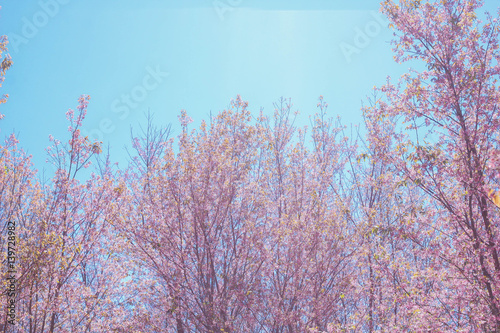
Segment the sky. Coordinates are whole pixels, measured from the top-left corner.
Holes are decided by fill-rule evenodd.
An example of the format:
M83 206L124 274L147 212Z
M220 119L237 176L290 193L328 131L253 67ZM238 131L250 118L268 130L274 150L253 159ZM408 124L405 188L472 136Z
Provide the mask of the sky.
M388 22L379 11L379 2L372 0L342 1L338 0L145 0L95 1L57 0L25 1L5 0L0 2L0 35L8 35L13 65L7 73L1 92L9 94L8 102L0 106L0 112L6 115L0 123L0 139L14 132L24 149L33 156L36 170L53 170L45 161L49 134L66 143L69 138L65 114L68 108L76 108L79 96L85 94L91 97L82 133L111 147L111 158L125 168L128 158L123 146L130 146L130 128L139 133L139 126L145 124L145 113L152 112L157 127L172 125L172 137L179 134L178 114L184 108L197 126L204 119L225 109L238 94L249 103L249 109L256 116L262 107L265 115L272 115L275 103L282 97L292 99L293 111L299 110L296 125L309 125L309 117L317 111L318 98L321 94L329 105L328 112L333 118L339 115L345 125L362 123L361 108L374 87L382 85L388 76L396 78L408 70L408 65L394 63L390 42L393 32L387 27ZM484 10L495 11L497 4L491 0L485 2Z

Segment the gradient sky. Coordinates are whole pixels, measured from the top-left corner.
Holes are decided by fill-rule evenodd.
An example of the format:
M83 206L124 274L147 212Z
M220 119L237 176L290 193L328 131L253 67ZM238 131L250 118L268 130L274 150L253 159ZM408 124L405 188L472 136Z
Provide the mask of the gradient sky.
M6 0L1 2L0 19L0 34L6 34L10 41L9 48L14 64L8 72L2 90L10 95L8 102L0 107L0 112L7 116L0 123L0 138L15 132L20 140L20 146L32 154L36 169L52 170L45 162L49 133L62 141L69 140L65 112L70 108L76 108L78 98L82 93L92 96L83 128L90 136L111 145L112 158L125 168L127 159L123 146L130 145L130 126L137 130L145 119L144 114L149 109L154 115L155 123L161 127L171 123L174 137L180 133L177 118L181 109L185 109L198 125L201 120L228 107L230 101L239 93L256 116L262 107L265 114L273 114L273 105L281 96L292 99L294 109L300 112L297 124L309 124L308 117L316 112L317 99L321 94L329 104L329 115L340 115L344 124L361 123L361 102L370 94L374 86L383 84L388 75L396 78L408 69L408 64L398 65L394 63L390 43L392 33L378 10L378 1L369 0L346 1L334 0L283 1L263 0L207 0L177 1L144 0L96 1L57 0L23 1ZM496 12L496 0L485 1L484 10ZM359 52L347 55L341 50L349 45ZM366 40L359 37L359 30L368 33Z

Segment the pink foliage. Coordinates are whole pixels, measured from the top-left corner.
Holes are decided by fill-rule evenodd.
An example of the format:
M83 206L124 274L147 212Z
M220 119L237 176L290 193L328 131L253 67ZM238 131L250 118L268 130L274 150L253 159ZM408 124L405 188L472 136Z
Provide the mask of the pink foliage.
M61 141L49 135L48 159L56 169L52 178L44 183L38 180L29 156L19 149L13 134L0 147L0 218L17 223L16 326L9 326L5 314L0 321L5 332L319 332L500 332L500 216L499 73L498 21L488 16L484 24L475 15L483 1L384 0L381 7L395 30L394 50L396 62L419 61L428 68L421 72L411 69L394 85L391 80L376 90L363 111L367 132L365 140L358 132L347 136L347 128L327 115L328 104L321 95L310 128L296 126L292 102L282 98L274 106L274 114L253 116L247 103L238 95L228 108L188 132L192 120L183 109L178 119L183 131L175 138L169 138L169 128L154 128L151 117L142 135L132 137L131 164L124 170L115 169L109 157L102 154L102 142L91 142L80 134L90 97L80 96L76 109L67 111L69 138ZM83 182L82 171L93 161L96 168ZM10 57L3 58L0 82L11 63ZM0 294L2 312L7 314L8 294ZM6 38L1 38L0 53L6 50ZM0 246L7 248L6 238L0 238ZM7 289L7 272L1 272Z

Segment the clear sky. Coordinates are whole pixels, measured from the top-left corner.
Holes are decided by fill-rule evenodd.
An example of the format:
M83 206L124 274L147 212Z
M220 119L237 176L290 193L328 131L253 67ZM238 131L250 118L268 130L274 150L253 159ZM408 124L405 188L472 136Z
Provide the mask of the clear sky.
M240 94L256 116L262 107L265 114L272 115L273 105L281 96L292 99L294 110L300 110L298 124L309 124L308 117L316 112L317 99L321 94L329 104L329 113L333 116L340 115L344 124L361 122L361 103L374 87L384 83L387 75L397 78L409 65L395 65L389 42L393 36L383 16L378 13L379 1L369 0L346 1L334 0L216 0L153 0L87 1L65 0L18 1L10 0L1 2L0 19L0 34L6 34L10 40L9 48L14 64L7 73L2 90L11 96L0 110L6 117L0 123L0 138L14 132L19 135L20 145L33 155L36 169L52 170L45 163L49 134L64 141L68 139L65 113L68 108L76 108L80 94L89 94L91 98L84 128L89 136L111 145L112 157L124 167L126 163L125 144L129 145L130 126L137 130L148 109L154 114L157 126L172 124L174 136L180 134L177 119L181 109L185 109L198 125L201 120L228 107L230 100ZM497 4L491 0L485 2L484 10L495 11Z

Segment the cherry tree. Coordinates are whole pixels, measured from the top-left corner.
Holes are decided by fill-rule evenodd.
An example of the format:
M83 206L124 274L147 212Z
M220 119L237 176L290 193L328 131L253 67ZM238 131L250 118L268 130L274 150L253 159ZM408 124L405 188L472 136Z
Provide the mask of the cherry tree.
M414 220L422 230L410 238L417 247L415 251L425 276L409 276L406 282L416 287L408 295L408 322L403 327L415 330L450 331L500 331L499 277L500 273L498 227L498 209L493 199L498 182L496 173L490 162L498 150L497 134L499 126L498 108L500 96L497 81L499 73L498 31L497 20L487 15L485 24L479 20L476 13L482 5L482 1L447 0L443 1L402 1L398 4L388 0L382 3L382 10L388 16L397 32L395 42L396 61L421 61L428 69L421 71L412 70L403 76L397 86L389 82L379 89L386 96L375 100L372 106L365 109L368 125L370 145L393 148L378 157L394 166L402 180L416 185L425 196L428 203L424 206L427 211L419 213Z
M136 154L128 171L129 205L121 213L119 230L128 240L130 252L147 285L144 295L148 314L144 319L153 329L181 332L191 331L260 332L300 332L310 329L325 329L332 321L344 327L354 310L355 301L351 296L354 286L356 243L352 241L357 232L349 219L349 201L350 181L342 171L348 155L353 153L346 137L339 137L340 131L326 115L326 103L320 101L321 112L313 119L312 152L305 145L306 130L301 130L296 142L290 115L291 104L283 99L277 104L273 122L261 114L253 126L246 102L237 97L228 109L212 118L210 124L202 123L199 130L188 132L190 119L185 112L180 113L182 132L178 138L178 152L174 148L167 130L155 130L150 122L142 137L133 139Z
M12 59L9 54L8 54L4 56L3 53L8 51L7 48L8 41L7 36L3 35L4 36L0 36L0 60L1 58L0 67L0 87L1 87L5 78L6 71L11 67L12 63ZM2 104L6 102L8 97L8 94L4 94L0 99L0 104ZM0 114L0 119L1 119L5 116L1 114Z
M16 314L15 325L9 322L8 311L3 311L2 322L4 332L55 332L108 331L113 327L119 327L127 309L119 303L125 290L123 280L127 274L116 254L119 250L120 240L112 241L114 234L109 221L114 219L117 209L116 204L119 200L119 194L112 189L116 186L109 167L102 177L92 174L86 182L81 183L78 179L79 173L90 165L90 158L101 152L100 143L90 143L87 138L81 137L79 130L86 113L88 97L81 96L76 116L74 110L68 110L67 115L69 123L70 139L66 145L51 137L54 145L48 149L49 159L57 169L49 184L43 185L38 182L29 158L17 150L15 136L10 136L2 150L2 171L1 188L2 204L0 212L3 221L14 221L16 225L16 268L15 294ZM3 309L7 304L8 295L6 291L1 295ZM2 274L9 274L6 269Z
M128 183L133 196L130 201L130 210L124 213L122 219L122 231L128 238L139 265L145 267L145 274L150 273L154 278L150 288L153 295L147 294L150 306L148 319L156 329L181 332L223 332L255 331L254 306L258 292L263 248L259 231L259 210L255 199L255 187L250 186L249 176L251 168L255 161L255 128L249 124L251 118L244 102L238 99L232 103L231 108L214 117L208 126L204 121L198 131L188 132L190 119L184 111L180 117L183 132L179 135L178 152L173 151L173 140L167 140L167 132L154 129L149 125L142 139L134 138L134 147L137 151Z
M500 62L497 19L486 14L486 22L479 21L480 0L401 1L383 0L382 8L395 30L394 50L396 62L410 61L423 70L409 70L396 85L389 80L377 90L363 111L367 132L365 145L360 135L349 138L340 122L327 117L327 104L320 96L318 113L311 118L311 128L296 126L290 100L280 99L272 115L252 117L247 103L238 96L229 107L194 129L185 110L180 114L181 134L170 139L170 128L156 129L150 117L141 137L132 136L131 164L124 170L116 170L100 144L80 135L90 97L81 96L77 109L67 111L69 140L64 143L50 136L49 159L55 169L53 177L42 185L28 156L20 149L13 134L0 147L0 214L3 235L8 234L6 221L16 222L16 325L9 324L9 270L3 269L0 327L4 332L348 332L400 331L461 332L500 332L500 199L499 88ZM7 38L0 37L0 85L13 60L6 53ZM95 157L99 171L83 178ZM7 237L0 237L0 247L7 248ZM3 251L4 265L9 251Z
M415 243L414 238L421 239L420 235L424 235L433 230L427 221L435 217L431 216L432 208L414 183L405 181L396 168L384 158L394 148L389 145L373 145L365 143L358 132L358 142L362 143L357 156L349 159L349 168L353 176L354 205L351 215L358 233L357 243L359 248L356 255L357 278L355 282L356 309L353 313L350 329L357 331L368 332L383 330L394 331L411 329L407 325L416 309L412 304L416 290L424 294L428 291L423 285L415 284L420 276L425 276L426 265L422 258L421 250Z
M264 240L267 253L264 273L264 307L259 317L267 332L303 332L310 329L326 329L331 322L343 326L349 321L353 302L350 296L353 288L355 244L350 241L356 232L352 227L348 218L350 208L349 181L342 171L348 155L352 153L346 138L340 137L341 129L334 126L333 120L326 118L326 104L321 98L318 105L320 112L312 119L311 148L306 139L306 129L297 129L293 123L290 101L282 99L275 106L275 113L272 119L261 116L258 124L263 144L260 155L261 170L257 182L262 194L260 200L266 213Z

